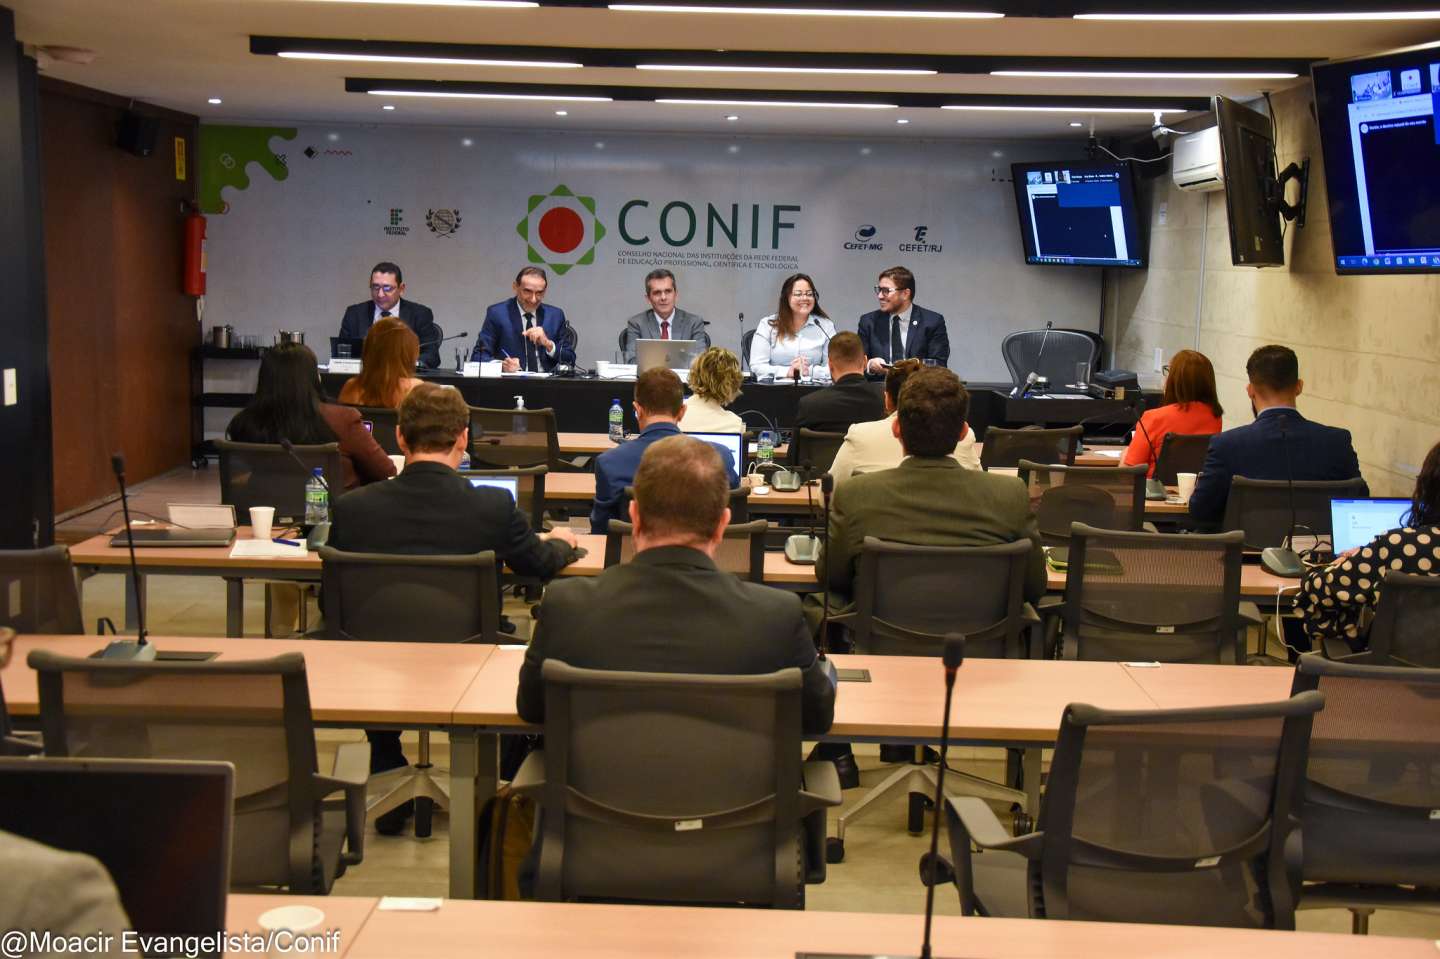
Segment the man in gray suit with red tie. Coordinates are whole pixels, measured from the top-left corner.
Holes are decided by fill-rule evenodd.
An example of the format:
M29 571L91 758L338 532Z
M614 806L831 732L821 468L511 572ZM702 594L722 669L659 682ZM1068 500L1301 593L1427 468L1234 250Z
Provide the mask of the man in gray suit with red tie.
M625 363L635 363L638 339L696 340L698 353L710 347L710 339L705 329L706 322L701 316L678 308L678 290L674 275L670 270L661 268L651 271L645 278L646 297L652 308L629 317L622 339Z

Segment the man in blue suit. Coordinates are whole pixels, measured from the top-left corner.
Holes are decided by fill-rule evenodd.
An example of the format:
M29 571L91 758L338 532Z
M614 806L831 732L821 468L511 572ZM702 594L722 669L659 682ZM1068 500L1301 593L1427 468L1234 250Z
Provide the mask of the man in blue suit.
M934 360L938 366L947 366L950 350L944 316L914 304L915 277L908 269L898 266L882 272L874 289L881 309L862 316L859 321L858 332L869 360L865 371L872 375L881 375L887 366L907 358Z
M682 433L677 425L684 414L684 388L675 371L659 366L645 371L636 380L633 406L641 432L634 438L600 455L595 462L595 492L591 515L591 533L606 534L610 519L628 521L629 517L621 512L625 487L632 485L643 454L652 443ZM730 451L716 444L733 488L738 482L737 468Z
M339 338L363 340L374 322L383 317L397 316L415 332L420 343L420 364L434 369L440 367L439 344L443 335L436 325L430 308L402 297L405 287L400 267L387 261L376 264L370 275L370 289L371 299L348 307L343 315Z
M1249 381L1246 388L1256 417L1253 423L1214 435L1189 504L1190 515L1199 522L1213 527L1222 522L1233 476L1270 480L1340 481L1360 476L1358 460L1348 431L1307 421L1294 407L1304 385L1298 374L1297 355L1286 346L1266 345L1255 350L1245 364Z
M574 365L575 359L573 341L562 310L542 303L548 284L547 272L531 265L520 270L513 285L514 297L488 307L472 356L475 361L502 360L504 372L549 372L558 364Z

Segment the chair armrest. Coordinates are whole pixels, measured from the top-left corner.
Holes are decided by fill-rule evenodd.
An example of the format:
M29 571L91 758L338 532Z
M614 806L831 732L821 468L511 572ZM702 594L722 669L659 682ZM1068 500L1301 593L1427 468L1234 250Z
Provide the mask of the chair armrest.
M1043 618L1037 610L1036 606L1026 601L1022 606L1020 617L1023 622L1033 625L1037 625L1043 623ZM1043 608L1045 602L1042 600L1040 604Z
M571 457L558 457L553 470L558 473L567 472L591 472L593 457L588 455Z
M1256 604L1252 602L1244 601L1239 604L1238 613L1240 620L1247 626L1264 626L1264 619Z
M337 791L344 791L346 817L346 852L342 853L342 861L347 865L359 864L363 859L363 851L366 816L366 787L369 776L370 756L370 743L343 743L337 751L330 776L314 775L312 780L317 790L318 798L323 798Z
M544 750L536 749L526 756L511 782L510 787L514 793L527 796L538 801L540 792L546 784Z
M13 733L0 739L0 756L18 756L39 755L43 754L43 744L38 735L18 733Z
M1328 659L1339 662L1364 663L1369 661L1373 654L1369 649L1354 651L1343 637L1333 636L1326 636L1322 639L1321 648L1324 656Z
M806 816L815 810L842 805L842 793L836 767L832 761L826 760L803 762L802 769L801 814Z
M1149 521L1144 521L1142 524L1141 531L1149 533L1158 533L1159 531L1155 524Z
M944 811L955 873L954 881L959 895L962 914L986 916L991 914L975 891L971 843L983 849L1017 852L1029 859L1039 858L1043 833L1031 833L1021 837L1010 837L986 802L976 797L947 798Z

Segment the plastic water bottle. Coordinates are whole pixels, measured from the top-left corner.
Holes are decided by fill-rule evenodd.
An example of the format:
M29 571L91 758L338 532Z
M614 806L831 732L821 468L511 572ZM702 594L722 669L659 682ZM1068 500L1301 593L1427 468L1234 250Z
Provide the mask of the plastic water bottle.
M623 442L624 436L624 417L623 410L619 398L613 398L608 413L608 435L610 440L617 444Z
M305 524L310 527L329 522L328 507L328 493L323 478L323 468L316 467L306 485L305 492Z
M757 466L772 464L774 456L774 433L768 430L763 430L759 435L757 449Z

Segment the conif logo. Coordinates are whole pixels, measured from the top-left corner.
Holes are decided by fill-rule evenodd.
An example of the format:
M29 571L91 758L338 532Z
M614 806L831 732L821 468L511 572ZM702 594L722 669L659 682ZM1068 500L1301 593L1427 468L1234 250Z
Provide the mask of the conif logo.
M596 216L596 204L593 197L575 195L562 183L549 193L529 196L527 215L517 224L517 233L527 241L527 258L530 263L542 264L561 276L577 265L587 265L594 262L596 246L607 232Z

